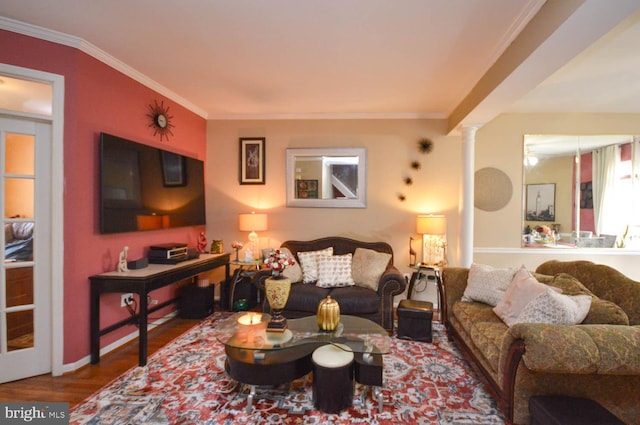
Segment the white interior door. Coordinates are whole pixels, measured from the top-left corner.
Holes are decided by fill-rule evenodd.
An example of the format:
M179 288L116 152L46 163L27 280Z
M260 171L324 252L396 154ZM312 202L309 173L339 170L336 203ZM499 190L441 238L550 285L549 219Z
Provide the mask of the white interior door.
M0 165L2 176L0 183L0 192L3 232L0 242L0 256L4 259L0 272L0 383L50 372L52 367L51 354L51 215L49 210L51 205L51 123L33 120L0 116Z

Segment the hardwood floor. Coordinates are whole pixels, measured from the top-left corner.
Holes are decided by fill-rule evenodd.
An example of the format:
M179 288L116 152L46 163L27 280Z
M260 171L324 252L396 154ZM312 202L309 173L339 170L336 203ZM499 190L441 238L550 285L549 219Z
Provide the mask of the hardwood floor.
M96 365L87 365L76 371L59 377L52 377L51 374L37 376L0 385L0 401L4 402L13 401L33 401L68 402L71 408L126 371L138 364L138 347L137 339L102 357L100 362ZM167 343L197 324L200 320L193 320L174 318L167 322L149 331L148 349L149 356Z

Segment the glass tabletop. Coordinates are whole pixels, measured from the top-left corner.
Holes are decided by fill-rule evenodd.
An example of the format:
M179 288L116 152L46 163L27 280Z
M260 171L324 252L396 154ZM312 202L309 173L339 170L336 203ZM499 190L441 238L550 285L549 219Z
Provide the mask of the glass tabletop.
M240 312L226 318L216 324L217 339L228 347L255 350L279 350L306 344L315 344L322 342L333 344L343 344L356 353L372 353L385 354L389 352L391 344L391 340L386 330L374 322L360 317L344 315L340 315L340 323L334 332L320 331L315 315L297 319L287 319L288 327L284 332L266 332L266 326L270 318L270 314L254 312Z

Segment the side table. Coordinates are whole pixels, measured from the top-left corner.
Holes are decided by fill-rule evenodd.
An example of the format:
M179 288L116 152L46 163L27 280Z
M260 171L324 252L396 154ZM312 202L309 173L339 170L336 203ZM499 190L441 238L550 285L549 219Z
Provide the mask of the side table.
M251 262L243 261L231 261L229 265L236 267L232 277L228 283L227 288L228 293L223 296L221 294L221 300L225 300L227 304L221 307L225 308L229 310L233 310L234 302L238 299L248 297L248 306L251 308L260 303L259 296L259 291L251 284L248 296L238 296L239 287L243 282L246 279L252 280L256 272L262 269L265 266L261 260L256 260Z
M407 299L412 299L415 288L417 284L424 281L426 286L427 285L432 282L436 285L439 316L440 321L443 322L446 315L446 305L444 301L444 291L441 273L441 268L437 266L430 266L419 263L412 267L416 270L412 274L409 284L407 294Z

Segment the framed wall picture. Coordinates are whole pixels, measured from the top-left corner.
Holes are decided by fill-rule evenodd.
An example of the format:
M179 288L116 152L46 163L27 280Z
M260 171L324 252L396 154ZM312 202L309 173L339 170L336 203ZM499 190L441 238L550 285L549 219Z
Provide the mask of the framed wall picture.
M266 142L265 138L240 138L239 143L240 152L239 165L239 181L241 185L250 184L265 184L265 146Z
M318 180L296 180L296 198L301 199L318 199Z
M164 187L176 187L185 186L187 183L185 158L181 155L165 151L161 151L161 161Z
M551 222L555 221L555 183L546 183L544 184L530 184L526 185L527 192L526 194L527 198L526 213L526 220L531 221L547 221Z

